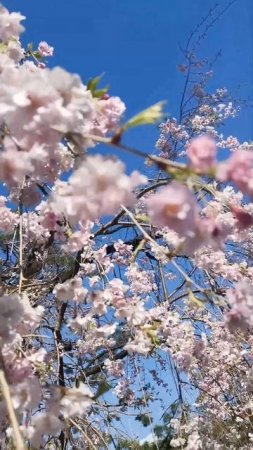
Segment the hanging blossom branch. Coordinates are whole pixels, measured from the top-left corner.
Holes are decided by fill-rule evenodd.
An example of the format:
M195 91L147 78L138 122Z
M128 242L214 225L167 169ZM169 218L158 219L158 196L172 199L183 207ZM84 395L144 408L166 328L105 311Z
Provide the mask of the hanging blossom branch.
M186 63L179 67L185 78L178 120L169 116L165 120L162 101L124 122L125 105L118 97L110 96L107 88L100 88L101 76L90 80L84 85L79 77L59 68L48 69L45 60L53 54L53 48L43 41L35 48L31 43L25 50L19 41L24 17L1 7L0 26L0 179L8 194L0 197L1 290L0 294L1 394L1 448L82 448L141 448L141 444L128 438L118 427L118 419L134 418L160 436L155 444L156 448L172 447L189 449L234 448L248 449L251 445L252 385L252 287L253 163L251 142L242 143L234 136L225 137L219 130L225 120L235 116L238 110L224 88L210 94L206 86L211 75L209 66L195 57L190 48L198 45L220 14L214 9L196 29L187 46ZM124 137L130 128L158 123L160 132L156 147L160 155L147 153L124 144ZM119 158L98 154L101 142L119 153L125 151L146 161L145 175L137 171L127 174ZM152 412L159 404L164 412L159 430L153 423ZM178 398L172 402L169 397L174 382ZM222 148L231 150L231 156L222 160ZM197 402L187 401L190 386Z

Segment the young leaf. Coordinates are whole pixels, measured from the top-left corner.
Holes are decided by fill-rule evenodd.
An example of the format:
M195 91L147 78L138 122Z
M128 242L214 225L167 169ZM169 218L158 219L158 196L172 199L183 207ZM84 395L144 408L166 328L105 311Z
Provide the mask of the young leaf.
M127 122L122 126L121 131L125 131L130 128L143 125L154 124L158 121L162 119L164 116L163 108L165 103L164 101L161 101L157 103L142 111L133 117Z
M94 399L97 399L104 394L110 390L111 386L106 380L102 380L99 384L97 391L95 395Z
M196 297L190 289L188 296L189 302L194 305L192 306L197 306L197 308L203 308L203 301Z
M98 86L104 74L103 74L89 80L87 84L87 89L92 92L93 97L100 98L107 93L109 89L109 85L108 85L103 88L101 88L97 89Z

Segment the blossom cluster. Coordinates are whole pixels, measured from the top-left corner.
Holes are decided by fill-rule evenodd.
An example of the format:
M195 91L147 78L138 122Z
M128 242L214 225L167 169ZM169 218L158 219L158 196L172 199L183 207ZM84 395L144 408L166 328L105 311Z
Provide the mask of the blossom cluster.
M150 163L148 177L135 170L130 174L118 158L99 153L99 143L109 144L115 148L141 154L137 149L129 148L121 142L129 126L153 122L159 115L154 107L122 125L125 104L121 99L97 88L98 78L84 84L79 76L58 67L49 70L46 59L53 55L54 48L43 40L35 50L31 43L25 50L19 41L24 16L0 7L0 179L3 185L0 200L0 413L0 447L6 448L20 440L34 449L65 448L109 448L111 441L121 442L114 425L128 413L151 424L149 406L159 398L168 418L166 441L170 447L192 450L198 449L251 448L253 440L251 431L253 408L252 336L253 318L252 262L253 242L253 167L252 144L217 132L223 121L236 115L237 108L224 87L209 95L205 86L212 73L208 69L199 81L190 86L189 101L182 99L178 118L168 118L159 125L160 136L155 147L161 152L159 156L142 154ZM205 65L187 53L189 67L180 64L179 69L184 76L190 68L201 70ZM165 403L172 392L178 392L178 399L169 407ZM227 159L223 158L222 147L232 151Z

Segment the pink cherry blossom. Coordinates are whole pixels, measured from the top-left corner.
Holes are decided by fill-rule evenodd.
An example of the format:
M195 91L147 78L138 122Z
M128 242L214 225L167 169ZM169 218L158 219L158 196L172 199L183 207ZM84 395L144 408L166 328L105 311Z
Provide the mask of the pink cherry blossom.
M121 204L129 206L134 205L134 198L133 189L146 181L147 178L135 171L129 176L123 173L124 165L119 161L97 155L95 156L88 156L82 163L79 168L74 171L68 182L58 182L49 204L44 206L45 216L49 214L63 214L73 223L80 221L95 220L102 216L115 213ZM42 217L43 213L41 209Z
M188 157L190 161L191 166L195 169L203 172L207 172L210 169L216 165L216 146L215 142L212 138L207 135L202 135L192 140L189 144L186 152Z
M112 97L114 96L106 98L98 99L95 104L96 112L96 116L93 133L104 134L115 129L119 122L126 109L126 107L122 100L118 97Z
M238 206L231 205L231 210L237 221L237 225L239 229L246 229L251 226L253 225L253 215L248 212L243 208Z
M11 209L6 206L6 198L2 196L0 196L0 231L3 232L13 232L15 228L18 224L18 215L11 210Z
M174 181L169 185L162 189L148 198L147 203L148 210L152 223L160 228L167 227L175 231L182 236L194 236L196 229L196 220L198 216L198 206L194 196L183 184Z
M217 177L222 181L232 181L236 186L244 194L253 195L253 153L245 150L239 150L234 152L228 160L218 165L217 173Z
M31 432L31 441L35 448L39 448L43 442L42 435L48 433L48 435L54 436L59 434L61 430L64 426L64 422L59 419L56 415L51 412L40 412L33 416L32 422L33 428Z
M229 291L227 296L231 306L231 311L227 312L225 317L226 323L230 331L235 331L238 327L245 331L248 326L253 326L253 291L252 286L249 282L245 281L240 281L235 287Z
M23 16L0 7L0 179L2 183L0 201L0 448L77 448L119 446L123 435L118 428L121 420L127 441L126 421L147 418L152 429L152 414L157 406L166 412L161 430L170 436L164 445L192 450L228 448L246 450L252 448L253 384L253 263L253 206L246 195L252 195L253 163L251 142L239 140L233 135L227 137L218 129L226 119L234 116L237 111L225 88L209 91L210 68L204 60L198 61L189 46L182 69L186 77L185 91L178 118L169 118L159 125L160 134L156 147L167 160L148 168L148 179L139 172L128 173L120 160L108 155L115 151L129 150L124 131L121 142L113 141L114 150L100 149L99 141L111 145L111 138L120 125L126 106L119 97L88 89L78 76L59 68L48 69L43 58L52 55L54 49L42 40L37 50L24 49L19 41ZM218 147L234 152L226 162L216 163L216 141ZM205 29L216 14L214 9L202 24ZM233 182L242 192L236 192L229 182ZM133 159L130 163L141 165L143 161ZM181 163L179 172L174 160ZM221 180L228 184L224 189Z
M60 400L60 411L65 418L79 416L85 413L91 406L92 402L93 394L89 387L81 382L79 388L73 388L66 390L64 395Z
M50 47L47 42L43 41L42 41L39 43L38 50L42 57L52 56L53 55L54 49L51 45Z
M24 31L24 27L19 23L26 18L22 15L20 13L14 12L10 13L7 9L2 6L0 6L0 38L3 42L7 42L13 38L18 38L20 34Z
M83 287L82 279L80 277L76 277L66 281L64 283L58 284L55 287L53 292L58 300L62 302L65 302L69 300L72 300L78 303L79 303L83 302L88 292L86 288Z

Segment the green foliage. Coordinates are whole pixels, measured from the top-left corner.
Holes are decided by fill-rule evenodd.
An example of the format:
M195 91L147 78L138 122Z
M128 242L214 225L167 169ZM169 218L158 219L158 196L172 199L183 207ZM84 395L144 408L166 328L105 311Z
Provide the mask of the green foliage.
M136 416L135 420L140 421L143 426L145 427L149 426L152 421L153 421L152 417L144 413L142 414L140 414Z
M94 398L95 400L97 399L104 394L110 390L112 386L104 379L105 380L101 380L99 383L96 394Z
M98 90L98 86L103 76L103 74L101 75L89 80L87 84L87 88L90 92L91 91L93 97L101 98L102 97L107 93L109 89L109 85L108 85L103 88L99 88Z
M121 130L124 131L128 130L130 128L143 125L149 125L154 124L161 120L164 116L163 109L165 102L161 101L157 103L142 111L133 117L122 126Z

